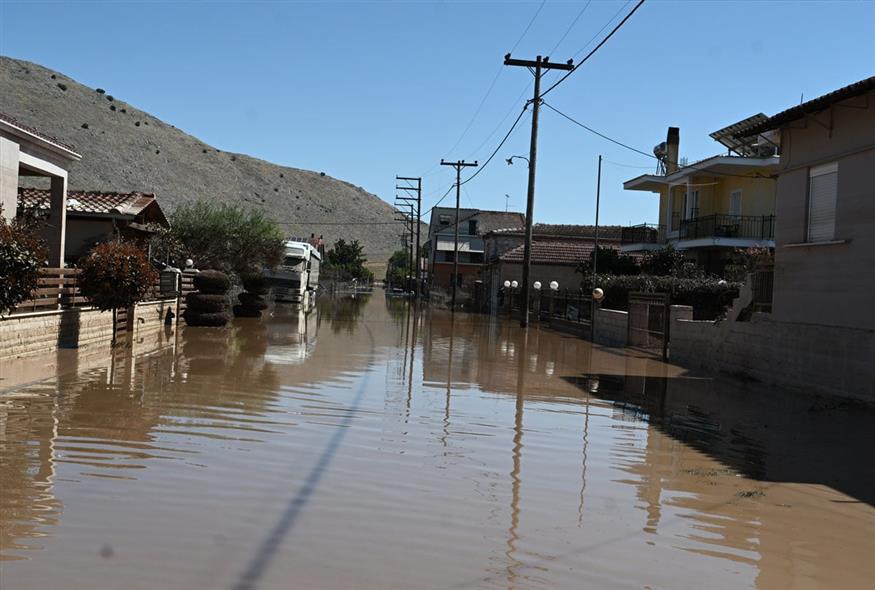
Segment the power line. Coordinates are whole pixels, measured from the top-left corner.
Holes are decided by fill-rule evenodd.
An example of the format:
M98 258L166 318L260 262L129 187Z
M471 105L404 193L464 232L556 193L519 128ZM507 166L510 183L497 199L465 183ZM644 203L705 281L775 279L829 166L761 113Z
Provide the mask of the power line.
M478 170L465 180L460 183L463 185L474 179L477 175L481 173L507 141L513 132L527 110L528 102L523 108L515 121L502 140L491 154L478 169Z
M584 6L578 13L560 39L550 51L549 55L555 53L555 52L568 35L581 17L588 8L592 2L592 0L589 0Z
M532 25L536 19L546 3L546 0L542 0L541 4L538 7L525 29L511 49L509 53L513 53L521 42L530 29Z
M637 153L653 159L660 160L657 156L643 151L626 144L597 131L564 113L560 111L548 103L543 102L543 105L560 115L569 121L594 134L615 144ZM679 167L679 169L690 169L711 175L720 176L742 178L766 178L755 172L753 176L749 175L735 174L710 170L706 170L693 164L688 164Z
M597 52L632 16L643 4L646 0L640 0L627 15L612 29L610 33L577 64L569 71L541 94L542 97L546 95L570 76Z

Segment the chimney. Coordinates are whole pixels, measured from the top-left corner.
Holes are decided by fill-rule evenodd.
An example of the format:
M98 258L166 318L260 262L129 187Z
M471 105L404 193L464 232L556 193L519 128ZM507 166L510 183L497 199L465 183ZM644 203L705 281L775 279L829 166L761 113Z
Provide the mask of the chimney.
M666 144L666 150L665 167L666 175L669 175L677 171L679 158L679 127L669 127L668 130Z

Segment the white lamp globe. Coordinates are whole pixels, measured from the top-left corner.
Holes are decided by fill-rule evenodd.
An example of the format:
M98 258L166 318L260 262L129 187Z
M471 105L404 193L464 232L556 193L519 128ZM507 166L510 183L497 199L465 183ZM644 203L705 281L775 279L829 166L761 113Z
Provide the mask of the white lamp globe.
M518 283L515 279L514 281L512 281L511 286L512 288L516 288L518 287Z
M190 259L186 259L185 264L186 268L193 268L194 264L193 260L189 258Z
M550 289L554 291L557 291L559 287L559 283L556 281L551 281L550 284Z
M593 289L592 294L592 298L596 301L601 301L604 297L604 291L600 288L597 287Z
M503 283L503 285L505 288L509 288L511 286L511 282L509 280L505 280Z
M536 290L540 290L542 286L541 282L539 281L535 281L533 284L534 289Z

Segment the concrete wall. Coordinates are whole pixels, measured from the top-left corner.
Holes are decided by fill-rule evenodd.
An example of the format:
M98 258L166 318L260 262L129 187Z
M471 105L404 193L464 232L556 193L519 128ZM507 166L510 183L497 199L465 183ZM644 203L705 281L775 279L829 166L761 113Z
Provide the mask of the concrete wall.
M19 164L19 148L18 144L4 137L0 136L0 208L2 208L2 215L7 219L11 219L15 216L17 205L17 195Z
M625 347L627 343L628 327L628 312L605 309L597 309L593 341L598 344L616 347Z
M53 352L60 348L77 348L110 342L112 338L112 313L87 308L70 309L40 312L0 317L0 369L7 370L6 363L16 362L22 357ZM142 303L136 306L131 332L135 340L148 334L163 329L167 310L175 310L176 304L175 300Z
M865 96L850 100L848 104L866 108L834 108L814 116L815 121L796 121L782 132L782 152L777 189L775 277L773 303L773 319L795 323L875 330L875 93L871 93L865 103ZM841 244L793 246L805 242L807 235L808 184L810 167L838 161L838 189L836 209L835 238Z

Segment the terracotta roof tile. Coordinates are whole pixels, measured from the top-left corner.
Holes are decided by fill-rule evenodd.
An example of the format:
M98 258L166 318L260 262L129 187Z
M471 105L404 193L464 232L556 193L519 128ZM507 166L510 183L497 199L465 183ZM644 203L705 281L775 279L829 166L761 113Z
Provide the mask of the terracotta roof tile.
M84 191L68 191L67 198L67 212L94 214L116 214L134 217L139 214L149 206L156 202L155 196L149 193L135 192L126 193L116 192ZM18 187L18 207L26 209L48 209L50 201L50 191L45 189Z
M29 125L24 124L6 113L0 112L0 120L10 124L38 137L65 149L75 153L75 149L72 145L68 144Z

